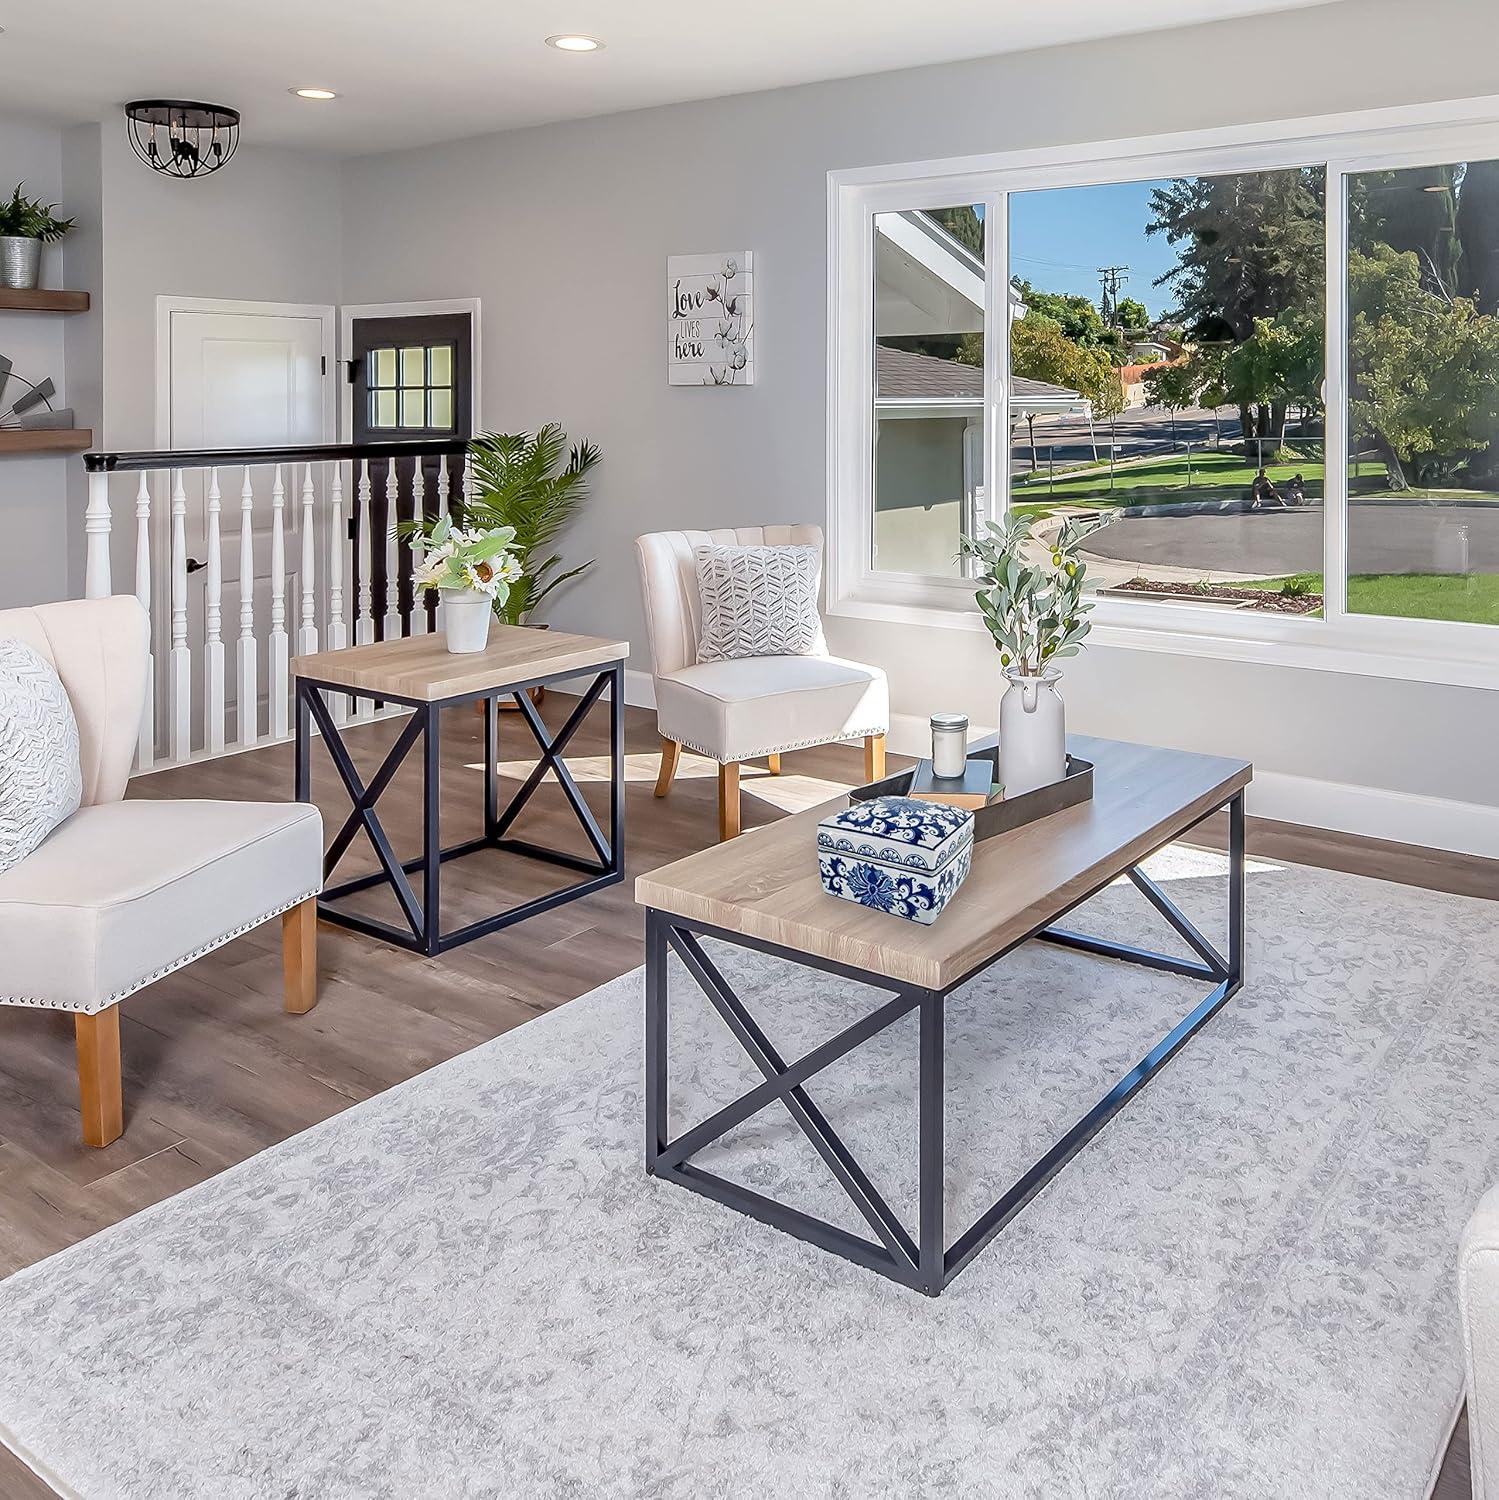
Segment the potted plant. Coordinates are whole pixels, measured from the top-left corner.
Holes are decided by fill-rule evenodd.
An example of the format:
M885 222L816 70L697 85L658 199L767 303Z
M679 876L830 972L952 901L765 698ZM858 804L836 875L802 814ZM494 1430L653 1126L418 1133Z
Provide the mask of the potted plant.
M467 655L485 650L490 622L495 610L502 607L521 574L520 562L512 547L515 533L511 527L458 526L446 515L434 522L421 524L415 529L413 545L419 556L413 579L416 589L439 591L443 613L442 620L448 652Z
M463 520L470 526L512 528L514 535L513 553L520 562L521 575L503 599L496 600L495 611L506 624L526 625L540 604L554 589L592 567L592 559L560 573L561 559L551 546L589 497L588 475L602 457L596 445L582 440L568 452L562 425L551 422L532 434L481 434L468 445L470 480L463 506Z
M75 220L57 218L53 211L56 207L22 196L23 183L18 184L10 200L0 203L0 286L12 289L31 290L38 286L42 243L59 240L74 227Z
M1078 556L1082 541L1108 521L1066 519L1050 543L1034 538L1030 516L1010 516L1003 525L988 524L980 536L963 539L962 554L978 561L980 586L975 596L986 625L995 640L1007 686L1000 703L998 776L1009 796L1060 780L1066 773L1064 704L1055 686L1061 675L1058 660L1078 653L1092 625L1087 616L1093 605L1081 597L1087 566Z

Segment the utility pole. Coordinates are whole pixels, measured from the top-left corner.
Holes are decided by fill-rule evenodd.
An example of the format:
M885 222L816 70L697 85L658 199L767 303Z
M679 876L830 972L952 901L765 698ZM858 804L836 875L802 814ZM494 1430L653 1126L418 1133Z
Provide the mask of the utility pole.
M1113 326L1117 320L1117 313L1120 289L1129 279L1129 267L1124 264L1097 268L1102 288L1101 305L1104 322L1109 326Z

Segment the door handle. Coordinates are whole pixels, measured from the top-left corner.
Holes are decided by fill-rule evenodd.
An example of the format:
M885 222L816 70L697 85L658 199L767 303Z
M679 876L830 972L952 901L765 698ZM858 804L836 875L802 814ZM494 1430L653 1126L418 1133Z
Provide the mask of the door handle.
M207 567L208 562L189 557L186 562L186 573L190 575Z

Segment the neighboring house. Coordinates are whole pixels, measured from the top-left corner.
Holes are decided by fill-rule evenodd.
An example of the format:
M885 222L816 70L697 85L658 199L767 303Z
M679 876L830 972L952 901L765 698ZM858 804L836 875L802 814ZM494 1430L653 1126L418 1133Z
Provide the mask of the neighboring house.
M1134 363L1145 364L1169 360L1174 352L1169 345L1153 340L1143 340L1131 343L1130 348L1131 359Z

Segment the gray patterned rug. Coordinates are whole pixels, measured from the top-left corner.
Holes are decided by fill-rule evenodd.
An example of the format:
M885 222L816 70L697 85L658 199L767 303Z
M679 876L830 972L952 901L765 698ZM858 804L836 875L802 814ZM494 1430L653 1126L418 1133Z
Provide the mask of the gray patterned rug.
M1416 1499L1424 1494L1461 1394L1452 1269L1459 1227L1498 1167L1493 1101L1499 1094L1499 932L1488 904L1263 862L1250 871L1250 980L1241 994L935 1302L641 1173L640 976L635 973L305 1133L0 1285L0 1434L64 1493L104 1497L873 1496ZM1031 944L952 1000L949 1022L950 1223L968 1219L1189 1005L1194 983ZM914 1016L811 1089L887 1193L913 1216ZM758 958L725 959L791 1054L845 1024L876 995ZM719 1169L827 1211L841 1195L779 1109L715 1146ZM753 1081L730 1039L680 974L673 989L676 1103L703 1113ZM1180 849L1151 867L1205 927L1221 903L1221 859ZM1155 941L1153 918L1133 891L1114 887L1081 911L1077 926Z

